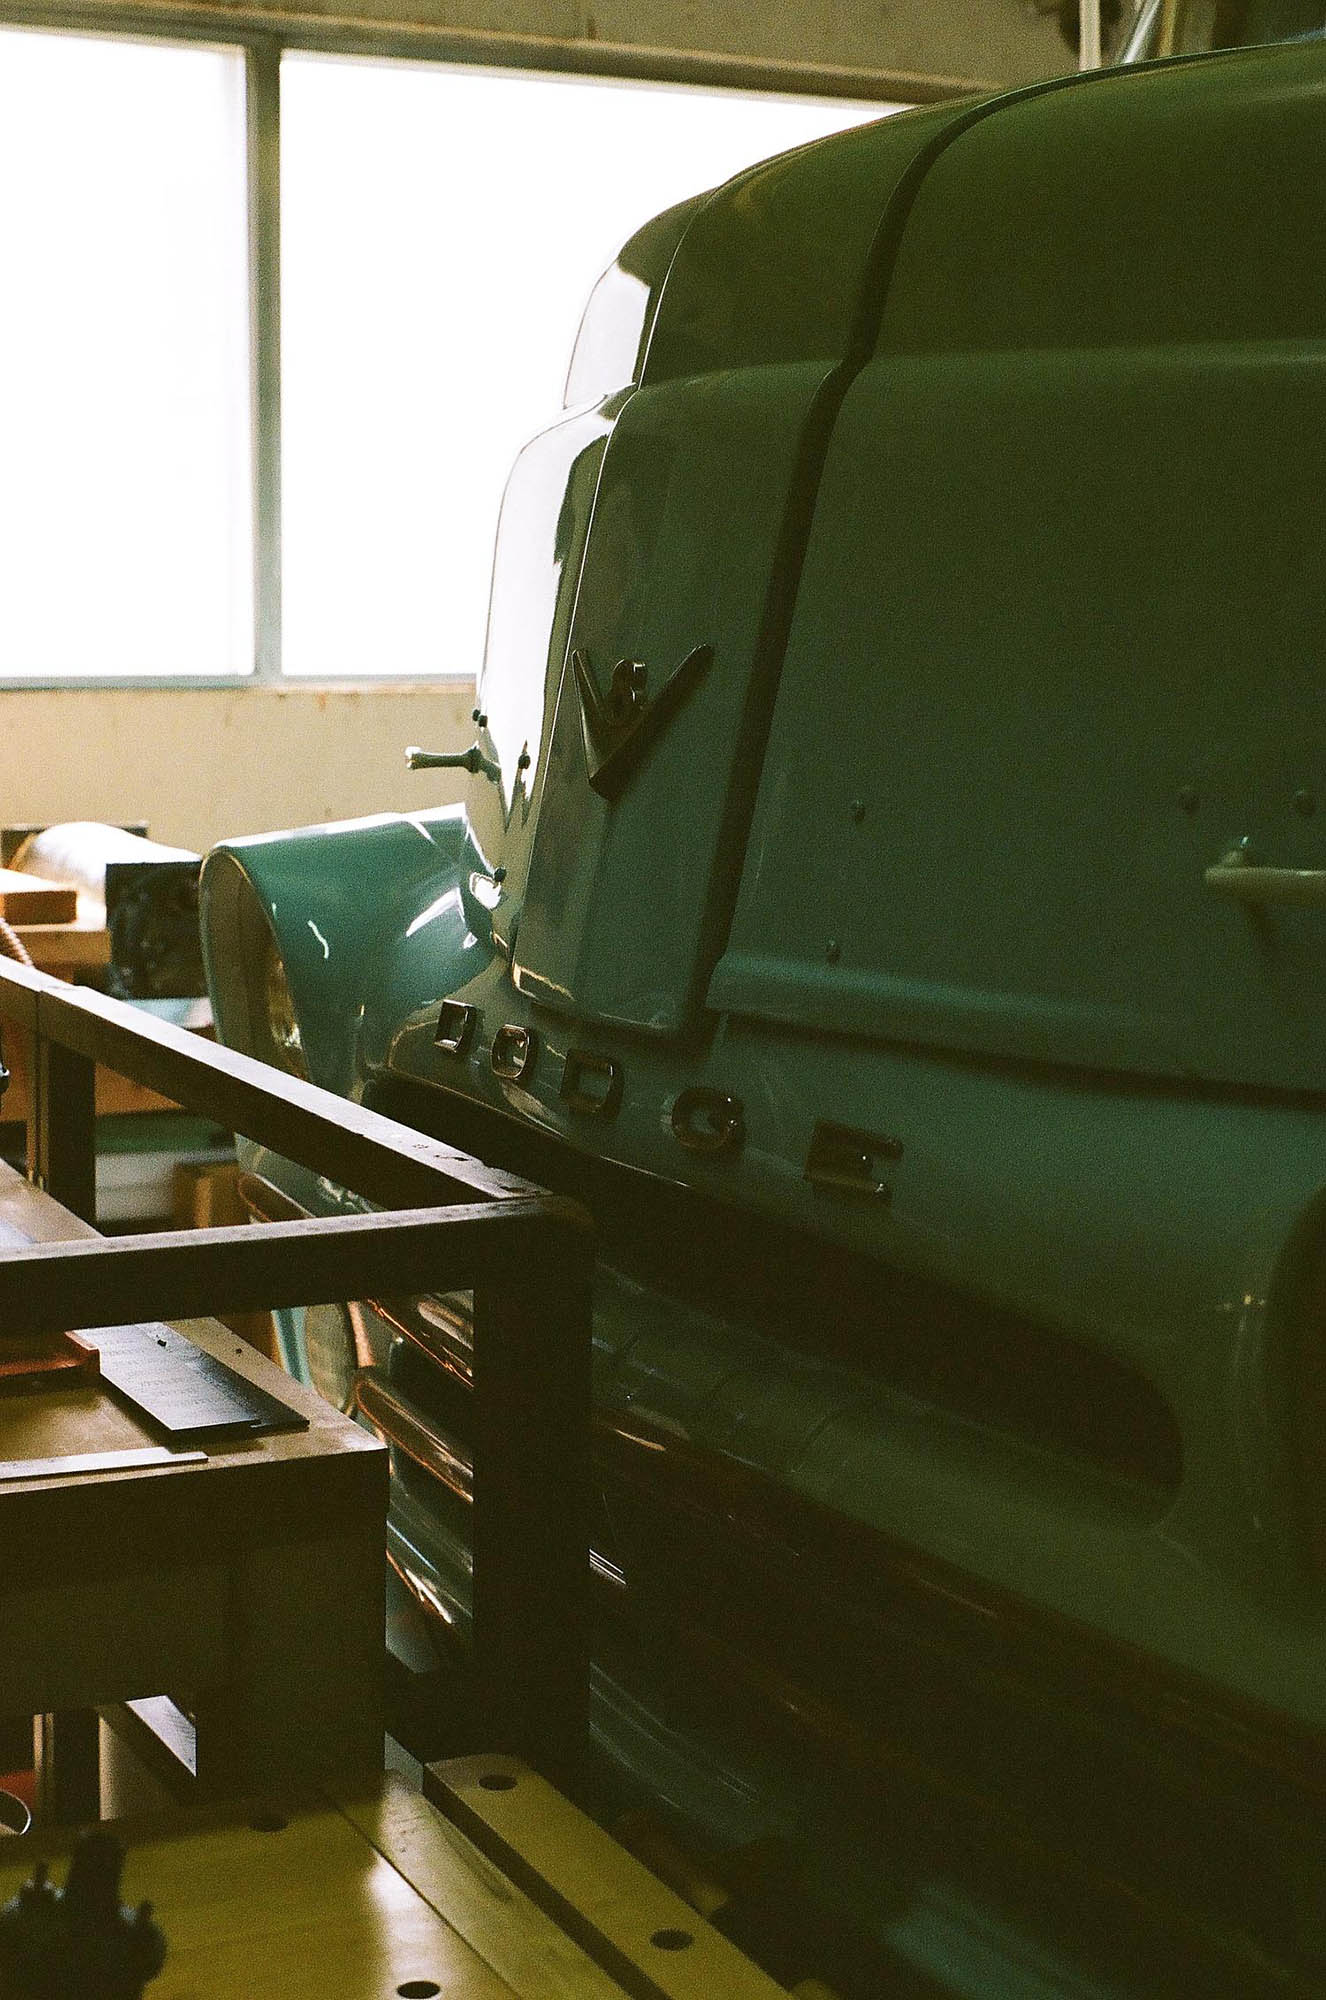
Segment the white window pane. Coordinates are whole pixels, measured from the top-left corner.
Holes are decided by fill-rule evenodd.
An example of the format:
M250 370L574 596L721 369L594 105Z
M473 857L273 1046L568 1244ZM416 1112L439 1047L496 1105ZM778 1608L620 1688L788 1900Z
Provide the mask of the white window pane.
M0 30L0 259L7 303L0 319L0 674L18 676L215 673L246 670L252 663L247 241L242 57L230 52Z
M877 114L884 107L290 56L282 62L283 664L290 673L475 673L481 660L494 535L503 483L520 446L557 417L577 326L592 286L626 239L654 214L721 181L760 158Z

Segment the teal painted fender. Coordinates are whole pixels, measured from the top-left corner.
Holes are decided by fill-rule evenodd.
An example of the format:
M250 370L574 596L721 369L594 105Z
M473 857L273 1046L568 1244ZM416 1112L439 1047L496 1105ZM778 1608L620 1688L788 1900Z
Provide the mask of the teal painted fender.
M490 879L463 806L416 814L381 816L232 841L213 850L204 866L200 895L201 922L220 1035L229 1045L262 1054L246 1010L263 1002L251 989L264 975L255 958L262 934L253 930L255 904L279 949L299 1025L305 1063L312 1081L341 1093L358 1095L366 1056L392 1024L437 994L465 984L493 953L487 911L474 892Z

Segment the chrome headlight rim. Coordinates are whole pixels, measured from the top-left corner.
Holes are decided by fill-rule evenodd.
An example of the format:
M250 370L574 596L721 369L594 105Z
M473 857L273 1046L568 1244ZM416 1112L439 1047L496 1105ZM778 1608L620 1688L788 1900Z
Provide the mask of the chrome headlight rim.
M306 1081L310 1076L301 1026L279 939L255 885L236 856L223 850L208 856L202 878L201 912L204 957L218 1038L226 1045Z

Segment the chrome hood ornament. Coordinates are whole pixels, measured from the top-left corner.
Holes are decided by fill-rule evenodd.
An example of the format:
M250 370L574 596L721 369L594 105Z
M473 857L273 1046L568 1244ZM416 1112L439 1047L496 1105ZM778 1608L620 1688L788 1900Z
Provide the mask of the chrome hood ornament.
M647 668L640 662L622 658L614 666L607 696L601 696L587 654L579 647L571 652L571 664L580 701L583 735L590 785L601 797L615 801L638 762L713 661L713 646L703 645L693 649L667 679L651 703L647 690Z

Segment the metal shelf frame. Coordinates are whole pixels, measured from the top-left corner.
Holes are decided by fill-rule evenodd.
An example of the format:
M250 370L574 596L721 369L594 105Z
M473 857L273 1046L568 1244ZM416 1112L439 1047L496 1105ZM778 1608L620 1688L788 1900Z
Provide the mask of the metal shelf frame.
M32 1072L28 1179L85 1221L95 1224L94 1070L104 1065L382 1205L371 1214L37 1245L0 1254L0 1343L47 1331L339 1301L376 1293L473 1288L475 1305L472 1544L474 1565L472 1659L476 1711L489 1744L513 1751L564 1782L575 1775L587 1741L592 1227L584 1210L355 1103L81 987L0 959L0 1019L24 1030Z

